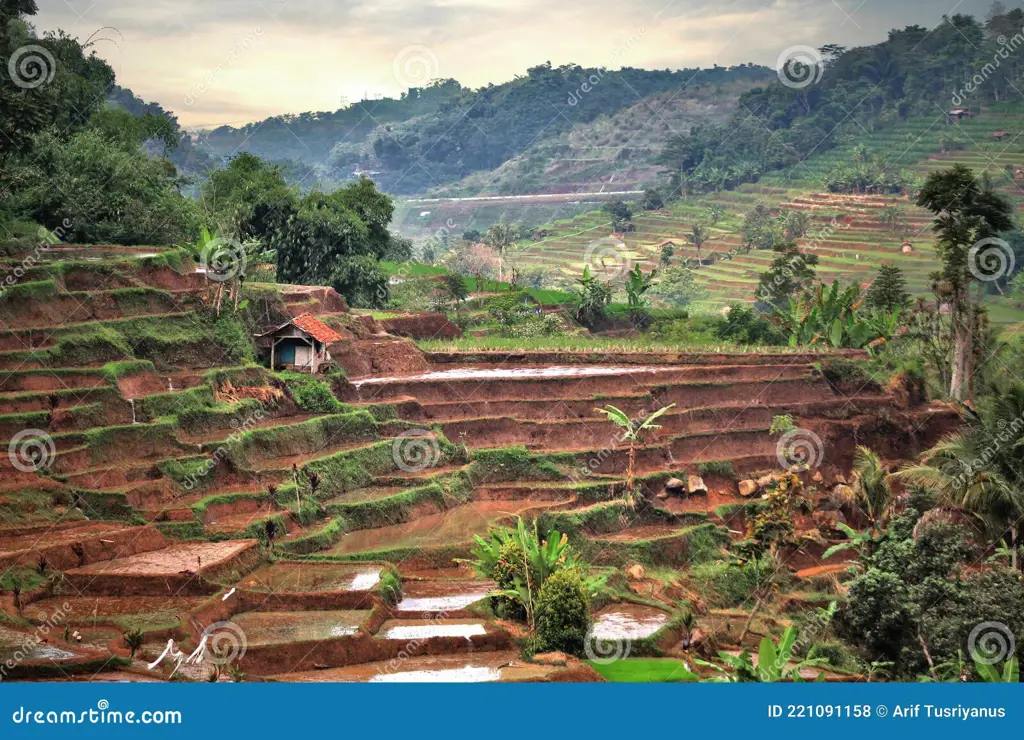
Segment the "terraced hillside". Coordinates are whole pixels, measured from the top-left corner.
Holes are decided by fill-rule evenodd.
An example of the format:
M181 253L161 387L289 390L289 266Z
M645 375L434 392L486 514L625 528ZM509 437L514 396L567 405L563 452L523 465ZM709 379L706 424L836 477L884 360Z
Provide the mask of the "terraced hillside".
M845 561L820 562L841 517L827 493L846 481L855 442L871 444L890 461L908 458L956 420L944 406L901 407L889 391L833 369L853 358L814 354L705 354L421 353L367 317L356 317L327 289L248 286L240 313L211 317L212 284L178 251L146 255L85 250L70 261L41 263L0 303L0 435L10 454L0 456L0 662L12 659L11 678L166 680L174 661L151 668L172 639L187 654L207 643L207 660L177 670L201 681L213 665L279 680L543 680L576 675L571 668L522 662L515 650L515 628L493 618L486 595L491 587L452 560L468 556L473 536L517 516L539 519L543 531L557 527L609 582L626 584L621 569L637 563L686 575L691 566L723 558L726 546L744 537L745 517L759 508L757 492L772 489L791 451L769 430L776 415L793 416L812 455L799 473L808 487L796 543L785 552L798 592ZM612 603L609 591L592 602L601 639L632 641L635 654L660 654L680 643L678 597L637 575ZM306 312L318 316L344 336L331 350L341 368L318 378L271 372L253 361L252 329ZM675 403L635 460L642 500L634 511L623 503L629 451L594 408L610 402L632 414ZM724 645L739 640L730 610L711 611L706 618ZM45 625L47 643L31 642Z
M911 292L923 295L929 291L929 273L937 268L930 225L931 215L904 196L836 194L826 191L826 174L838 163L852 163L861 145L871 157L884 156L890 169L912 171L922 178L930 172L959 162L990 176L999 191L1024 208L1021 186L1024 168L1024 117L1015 107L993 106L954 125L947 124L944 113L937 111L935 118L915 118L872 133L861 132L846 143L758 183L673 205L669 210L637 213L634 217L635 230L615 236L626 246L619 249L625 258L648 269L657 266L662 246L670 242L677 257L696 258L695 249L686 238L693 221L715 205L723 212L702 252L705 259L715 252L716 262L699 268L696 281L707 290L702 306L715 311L737 300L752 300L759 275L772 260L768 251L740 252L742 218L755 206L808 212L812 225L797 244L820 257L819 277L867 283L883 261L896 264L905 272ZM608 217L597 210L553 223L545 237L524 247L516 259L522 266L544 266L561 275L579 275L590 254L608 254L608 242L593 243L611 237ZM903 223L895 230L882 222L886 206L901 209ZM1024 317L1000 313L996 318L1002 322L1018 322ZM900 246L908 240L913 250L906 254Z

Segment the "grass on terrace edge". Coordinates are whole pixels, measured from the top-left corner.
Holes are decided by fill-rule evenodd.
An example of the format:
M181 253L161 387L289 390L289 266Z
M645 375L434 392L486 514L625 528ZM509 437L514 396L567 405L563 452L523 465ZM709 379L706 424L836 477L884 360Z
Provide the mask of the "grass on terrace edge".
M774 346L744 346L729 344L711 345L705 342L660 341L640 336L631 339L557 335L548 337L518 338L496 336L470 337L447 340L417 340L417 344L422 350L434 352L475 350L480 351L506 351L513 352L535 350L549 350L591 352L598 351L627 353L632 352L673 352L690 351L704 353L747 354L805 354L812 353L829 354L829 348Z

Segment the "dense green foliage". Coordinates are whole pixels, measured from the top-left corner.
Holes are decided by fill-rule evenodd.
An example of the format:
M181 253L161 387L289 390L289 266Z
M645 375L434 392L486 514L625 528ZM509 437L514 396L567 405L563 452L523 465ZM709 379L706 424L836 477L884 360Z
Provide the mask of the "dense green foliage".
M827 150L864 131L874 131L918 113L934 116L936 106L948 109L952 90L954 105L968 101L974 106L1014 96L1010 82L1022 72L1019 55L1009 53L1001 62L1000 74L980 74L997 56L1005 39L1019 33L1024 23L1024 11L1015 9L995 15L983 22L963 13L948 16L932 30L916 25L891 31L885 43L848 49L830 44L819 51L819 59L789 60L780 72L792 85L776 81L743 94L733 119L728 124L699 126L687 136L678 136L668 144L663 160L672 175L674 192L689 193L735 187L739 183L756 181L764 173L798 163L811 153ZM903 188L905 178L883 162L860 161L831 174L831 188L838 190L889 190ZM980 83L964 89L972 78Z
M536 618L538 635L546 650L555 650L577 655L582 653L590 624L589 601L583 581L577 571L572 568L555 572L545 580L539 591L536 608L537 612Z
M892 662L898 675L911 676L926 672L935 674L939 666L955 660L959 651L966 655L976 646L966 644L973 629L979 624L997 622L1004 624L1020 645L1024 627L1024 586L1014 571L1000 568L976 573L962 567L977 560L977 549L970 539L969 532L938 510L923 517L914 509L910 509L893 519L875 552L866 559L866 570L850 583L849 597L837 616L837 630L843 638L862 649L868 659Z

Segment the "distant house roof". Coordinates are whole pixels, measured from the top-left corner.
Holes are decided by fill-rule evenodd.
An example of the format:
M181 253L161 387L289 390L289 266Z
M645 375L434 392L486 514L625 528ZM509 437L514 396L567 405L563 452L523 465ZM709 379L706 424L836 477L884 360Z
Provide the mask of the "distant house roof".
M322 343L327 344L343 341L344 337L321 321L310 314L303 314L260 336L266 336L275 334L288 326L294 326Z

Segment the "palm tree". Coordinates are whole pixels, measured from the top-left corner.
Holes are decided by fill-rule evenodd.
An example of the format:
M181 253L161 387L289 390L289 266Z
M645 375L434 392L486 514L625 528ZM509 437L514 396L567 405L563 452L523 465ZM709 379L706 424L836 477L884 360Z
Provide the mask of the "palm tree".
M518 232L515 226L501 222L491 225L486 234L485 240L487 244L498 252L499 264L499 283L503 278L503 260L505 250L514 244L518 238Z
M629 456L627 474L627 491L625 499L627 506L631 509L635 507L634 486L635 457L637 443L643 445L646 432L662 428L652 422L677 405L673 403L656 411L642 420L631 420L625 412L610 404L603 408L594 410L605 415L607 419L622 429L622 439L629 442Z
M888 479L888 471L883 465L878 455L865 446L858 446L854 454L853 471L853 488L859 503L868 514L872 530L876 529L890 507L892 500L892 491Z
M920 463L895 474L902 478L935 491L942 505L968 512L982 521L996 541L1009 534L1012 568L1019 569L1020 524L1024 514L1024 472L1024 447L1019 440L1024 428L1024 385L1014 384L984 405L968 419L968 423L961 432L948 436L922 455Z
M709 240L711 232L709 227L701 221L697 221L692 224L690 233L685 235L687 239L695 248L697 256L698 262L702 262L702 255L701 251L704 244Z

